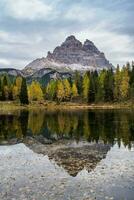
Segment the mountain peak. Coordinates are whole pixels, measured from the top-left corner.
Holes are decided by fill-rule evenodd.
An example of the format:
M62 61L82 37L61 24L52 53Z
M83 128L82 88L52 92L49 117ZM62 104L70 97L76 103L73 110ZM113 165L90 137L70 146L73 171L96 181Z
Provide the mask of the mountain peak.
M87 39L85 41L83 45L79 40L78 41L74 35L69 35L61 45L56 47L53 52L48 52L47 57L39 60L38 59L26 66L27 71L31 71L31 70L35 71L44 68L48 68L48 67L60 71L72 70L73 71L75 70L84 71L92 69L96 69L111 68L112 66L106 58L104 53L100 52L93 42Z
M87 39L86 39L83 45L83 49L86 51L89 51L93 53L100 54L100 52L96 46L95 46L93 42Z
M82 47L82 43L78 40L74 37L76 36L70 35L72 36L68 36L64 42L63 42L61 46L67 48L72 47L77 48L81 48Z
M84 43L84 45L94 45L93 42L87 39L86 39Z
M66 40L66 41L70 40L68 41L72 40L70 41L76 40L76 37L73 35L71 35L67 37Z
M83 44L72 35L68 37L67 37L65 41L59 46L54 49L53 53L49 52L48 51L47 59L55 62L62 63L70 65L71 64L79 64L83 66L102 67L106 67L110 66L109 62L106 59L104 54L102 54L94 44L93 42L87 39L86 40Z

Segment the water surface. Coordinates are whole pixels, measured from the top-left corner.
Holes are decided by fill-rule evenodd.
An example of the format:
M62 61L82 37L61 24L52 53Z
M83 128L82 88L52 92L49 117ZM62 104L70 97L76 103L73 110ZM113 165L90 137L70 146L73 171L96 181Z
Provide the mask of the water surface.
M133 200L134 194L134 114L133 110L98 110L76 111L59 111L51 112L40 110L34 110L28 111L17 111L5 113L0 113L0 194L1 199L7 200L8 199L42 199L62 200L75 199L79 200L90 199L114 199L118 200L122 199Z

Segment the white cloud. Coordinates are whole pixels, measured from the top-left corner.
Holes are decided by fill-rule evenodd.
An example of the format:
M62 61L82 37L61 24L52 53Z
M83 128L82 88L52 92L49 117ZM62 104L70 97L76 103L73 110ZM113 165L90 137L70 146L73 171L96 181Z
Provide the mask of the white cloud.
M10 61L4 58L0 58L0 65L3 65L5 66L3 67L8 66L11 64ZM0 66L0 67L1 67L2 66Z
M52 1L48 0L0 0L1 11L0 16L1 16L0 21L1 25L0 36L0 55L2 59L3 65L9 64L9 66L18 67L24 67L28 62L32 60L46 55L47 51L52 50L61 43L62 43L67 36L74 34L80 41L84 41L86 38L93 41L98 48L105 53L107 58L115 65L118 63L123 64L127 61L130 61L134 59L133 54L134 44L133 40L133 36L131 36L125 32L121 31L123 26L126 26L127 31L127 25L128 24L124 25L125 21L125 17L129 14L124 10L121 15L115 4L119 5L112 0L107 3L109 6L98 4L87 3L83 3L87 1L76 1L76 3L73 2L66 4L69 1L57 0ZM36 20L38 20L38 25L39 29L35 29L37 24ZM114 12L109 10L111 8L112 10L115 6ZM40 20L44 20L43 25ZM24 22L20 20L27 20ZM16 20L18 22L15 24ZM6 19L3 21L1 20Z
M52 7L53 6L49 5L43 1L39 0L4 0L5 6L5 10L7 15L9 15L11 17L18 19L24 19L35 20L47 18L48 16L52 11Z
M77 5L74 6L68 10L66 14L64 15L65 19L74 20L76 20L82 22L89 20L91 20L95 17L96 9L87 7L83 7L80 5L75 6Z
M14 44L18 45L16 44L26 45L37 44L41 42L43 38L42 37L39 33L39 35L37 34L31 34L33 33L26 34L19 32L9 32L1 30L0 31L0 38L1 42L0 46L2 43L13 44Z
M91 31L91 29L86 29L80 32L75 34L78 39L82 41L84 41L86 38L92 40L99 49L99 50L104 52L106 56L106 58L110 60L111 63L116 65L117 63L121 64L125 64L128 60L129 61L133 60L133 57L128 54L133 52L133 43L131 40L131 38L126 35L120 35L114 32L111 32L105 29L101 29L101 26L99 26L97 27ZM126 54L126 56L123 55Z

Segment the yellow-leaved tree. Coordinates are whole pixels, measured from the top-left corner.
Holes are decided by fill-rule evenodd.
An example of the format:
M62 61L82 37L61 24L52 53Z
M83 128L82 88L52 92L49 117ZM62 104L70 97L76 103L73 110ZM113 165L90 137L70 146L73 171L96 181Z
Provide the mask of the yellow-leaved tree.
M129 78L130 80L129 76L129 72L127 67L123 67L121 71L121 81L120 86L121 100L127 100L127 99L129 95Z
M66 79L65 78L63 82L64 86L64 90L65 94L64 92L65 96L65 99L68 100L70 99L71 93L71 87L69 81Z
M78 97L78 91L75 81L72 85L72 99L76 99L74 98Z
M13 100L18 100L19 98L21 87L22 81L22 77L18 76L15 81L14 86L13 84L12 90Z
M86 72L83 78L82 86L83 90L83 97L86 102L88 102L88 98L89 92L90 81L88 76Z
M62 80L58 80L57 82L56 95L58 102L60 102L64 99L65 95L64 86Z
M32 81L31 85L28 87L28 93L29 101L38 101L43 100L43 92L39 83L35 81Z

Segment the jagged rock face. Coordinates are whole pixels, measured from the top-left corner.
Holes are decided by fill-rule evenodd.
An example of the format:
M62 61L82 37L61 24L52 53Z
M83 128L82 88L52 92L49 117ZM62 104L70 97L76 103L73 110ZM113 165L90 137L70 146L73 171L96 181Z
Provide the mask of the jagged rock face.
M62 44L54 49L53 53L49 52L48 53L47 57L39 58L33 61L26 66L22 71L13 69L2 69L0 70L0 74L2 74L6 73L10 75L15 76L19 75L24 76L27 78L27 82L29 83L33 80L38 80L42 85L47 84L50 80L55 79L61 79L71 77L76 70L81 72L82 73L89 70L93 70L95 69L100 70L104 68L106 68L113 67L105 57L104 53L100 52L91 40L86 40L83 44L73 36L69 36Z
M53 53L49 52L48 51L47 57L40 58L35 60L26 66L23 71L26 76L31 75L40 70L41 69L50 68L59 72L67 72L72 73L76 70L81 72L89 70L93 70L95 69L100 70L104 68L109 68L113 67L105 57L104 53L100 52L91 40L86 40L83 44L73 36L69 36L62 44L54 49Z
M55 48L53 52L53 53L48 52L47 59L52 60L53 60L56 62L58 62L68 64L80 64L84 66L103 67L108 67L110 66L109 61L106 60L104 53L100 52L94 44L94 43L89 40L86 40L83 44L73 36L69 36L61 46Z

